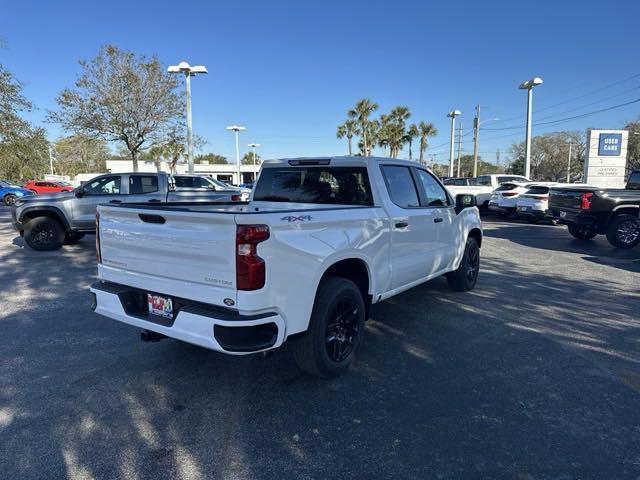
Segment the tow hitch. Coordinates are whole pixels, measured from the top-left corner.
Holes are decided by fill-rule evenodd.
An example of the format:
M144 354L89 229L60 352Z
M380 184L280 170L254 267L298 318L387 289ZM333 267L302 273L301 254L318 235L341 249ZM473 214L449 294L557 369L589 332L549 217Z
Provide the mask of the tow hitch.
M153 331L146 330L140 333L140 335L141 341L146 342L158 342L163 339L168 337L164 335Z

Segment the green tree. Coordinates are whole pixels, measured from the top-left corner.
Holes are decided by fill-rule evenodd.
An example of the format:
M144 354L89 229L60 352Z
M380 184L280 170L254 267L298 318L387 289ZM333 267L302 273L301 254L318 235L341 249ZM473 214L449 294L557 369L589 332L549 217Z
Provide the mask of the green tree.
M92 173L106 171L106 162L111 156L107 145L104 140L79 134L60 138L54 143L53 149L55 153L54 172L60 175L67 175L73 178L80 173Z
M465 154L460 157L460 162L461 166L460 171L460 175L463 177L472 177L474 168L474 156L470 154ZM478 158L478 175L494 174L498 173L498 169L497 165L487 162L483 161L479 155ZM457 170L457 158L456 161L454 170L458 171Z
M253 153L254 152L250 151L245 153L243 157L241 159L241 163L247 165L253 165L254 163ZM261 161L261 159L260 155L256 153L255 158L255 163L256 165L260 165Z
M418 128L416 124L411 124L407 129L405 136L407 142L409 147L409 160L412 160L412 145L414 140L419 137L419 132Z
M66 88L56 98L60 110L48 114L48 120L60 124L66 130L110 141L122 142L130 154L135 172L138 168L138 161L141 151L163 140L172 125L179 122L183 109L181 98L175 93L177 78L167 73L156 57L148 58L110 45L101 48L97 56L89 61L81 61L82 72L75 84L75 88Z
M20 117L20 113L30 110L34 107L22 94L22 84L13 75L10 71L0 64L0 177L15 180L42 177L49 169L48 153L49 143L46 138L44 130L33 126Z
M194 162L202 164L202 163L215 164L229 164L227 158L221 155L212 153L208 153L206 154L202 154L198 155L194 158Z
M418 125L419 137L420 141L419 148L419 162L424 164L424 154L428 146L428 138L437 135L437 130L432 123L428 122L421 121Z
M352 140L353 136L358 134L359 132L356 121L352 119L347 119L343 124L339 125L337 129L336 136L338 139L347 138L348 142L348 152L349 156L352 156Z
M355 108L348 111L348 117L354 120L360 132L362 145L361 150L361 155L368 156L371 154L372 146L376 143L372 137L375 128L370 119L371 114L378 109L378 105L366 97L357 102Z
M541 181L564 182L567 178L567 169L569 165L569 143L572 144L572 152L570 180L577 181L582 178L586 151L586 144L584 136L581 132L574 131L549 133L533 137L531 151L531 179ZM511 161L507 171L512 174L525 175L525 143L514 143L511 147Z
M640 121L636 121L625 124L625 129L629 130L629 134L627 148L627 173L630 173L631 171L640 169Z

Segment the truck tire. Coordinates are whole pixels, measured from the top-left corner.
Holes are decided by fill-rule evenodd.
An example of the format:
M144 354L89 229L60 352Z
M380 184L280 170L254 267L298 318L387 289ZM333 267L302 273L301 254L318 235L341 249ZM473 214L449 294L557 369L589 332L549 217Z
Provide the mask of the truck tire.
M55 250L62 247L65 237L65 231L61 223L54 218L43 216L32 219L26 224L24 238L27 244L34 250L43 251Z
M568 231L574 238L582 240L589 240L593 238L597 235L597 231L593 227L582 225L568 224Z
M3 198L3 202L5 206L10 206L14 204L17 198L16 195L12 194L8 193L10 194L6 194Z
M610 223L606 233L607 239L612 246L619 248L626 249L634 247L640 243L640 219L628 214L621 214L614 217Z
M74 244L81 240L85 235L85 233L77 232L70 232L65 235L64 244Z
M302 337L293 342L292 349L293 357L300 369L312 375L325 378L340 375L347 371L354 362L361 343L364 332L365 310L365 302L359 289L352 281L338 277L328 277L321 282L315 300L308 329Z
M455 271L451 272L446 275L449 287L454 290L462 292L472 290L476 284L479 272L480 264L480 248L475 238L469 237L466 242L464 254L459 266Z

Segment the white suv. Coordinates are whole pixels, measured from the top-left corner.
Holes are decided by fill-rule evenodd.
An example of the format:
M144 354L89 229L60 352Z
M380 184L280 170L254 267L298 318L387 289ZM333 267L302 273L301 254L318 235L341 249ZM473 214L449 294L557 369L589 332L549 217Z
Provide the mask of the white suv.
M489 209L498 213L506 217L516 213L516 205L519 196L528 190L530 184L526 183L512 182L507 182L502 184L492 192L489 202Z

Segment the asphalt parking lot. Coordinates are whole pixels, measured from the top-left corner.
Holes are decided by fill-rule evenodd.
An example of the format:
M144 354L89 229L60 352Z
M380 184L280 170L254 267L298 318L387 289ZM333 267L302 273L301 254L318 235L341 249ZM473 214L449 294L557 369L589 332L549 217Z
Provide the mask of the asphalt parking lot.
M419 478L615 479L640 478L640 249L614 250L603 237L584 244L572 239L562 227L509 222L487 216L481 275L476 290L466 295L450 291L441 278L373 307L358 365L347 375L327 382L299 373L285 348L267 357L229 357L171 340L154 343L140 343L137 329L92 314L87 289L96 276L93 236L57 252L30 251L12 229L7 208L0 213L0 477L9 479L100 478L241 478Z

